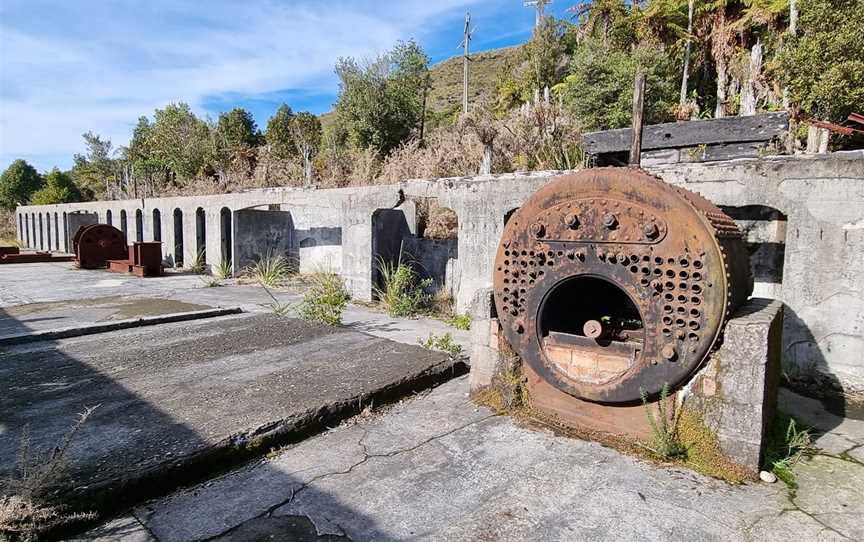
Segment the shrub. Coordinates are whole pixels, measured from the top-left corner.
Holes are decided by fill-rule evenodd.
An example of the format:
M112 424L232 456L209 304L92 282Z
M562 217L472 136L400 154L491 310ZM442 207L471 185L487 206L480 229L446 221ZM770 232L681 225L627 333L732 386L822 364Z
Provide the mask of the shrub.
M462 350L461 346L453 341L452 333L448 332L440 336L430 333L426 340L418 339L418 343L425 348L442 351L449 354L451 357L455 357L461 354Z
M288 259L283 254L278 254L268 251L245 271L249 275L257 282L265 287L274 288L278 287L286 280L290 277L293 271Z
M419 275L411 264L403 261L401 252L399 260L395 262L389 262L380 257L377 260L378 269L381 275L382 287L375 286L374 290L377 296L387 309L389 315L393 317L407 317L414 316L424 311L428 306L433 297L425 291L432 285L432 279L420 279Z
M299 316L306 321L321 323L329 325L337 325L341 323L343 313L349 299L349 295L343 279L335 273L327 271L322 271L311 274L310 280L311 285L299 307Z

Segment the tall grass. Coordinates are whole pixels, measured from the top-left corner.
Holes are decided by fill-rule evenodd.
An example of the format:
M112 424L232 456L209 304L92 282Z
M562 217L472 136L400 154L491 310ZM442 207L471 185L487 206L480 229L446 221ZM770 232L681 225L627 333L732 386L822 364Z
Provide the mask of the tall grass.
M669 396L669 387L667 382L662 388L657 406L657 416L649 406L647 394L644 390L639 390L652 435L653 444L650 448L660 459L669 459L686 455L686 449L679 439L677 429L680 410L673 405L671 414L667 409L667 400Z
M269 288L277 288L293 274L293 269L288 259L282 254L275 253L271 251L268 251L254 263L246 269L245 274L249 275L257 282L263 286Z
M373 288L376 296L386 308L391 317L410 317L421 313L428 308L433 297L425 291L432 285L432 279L421 279L414 266L407 262L400 249L398 261L388 261L379 256L376 261L382 284Z
M217 278L221 280L225 280L229 278L233 275L233 266L230 260L223 259L214 269L214 274Z

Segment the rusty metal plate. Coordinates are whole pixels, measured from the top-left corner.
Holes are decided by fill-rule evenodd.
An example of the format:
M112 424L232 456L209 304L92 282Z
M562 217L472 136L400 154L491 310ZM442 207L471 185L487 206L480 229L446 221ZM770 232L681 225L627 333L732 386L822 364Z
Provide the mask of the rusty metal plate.
M685 380L699 367L719 337L727 314L748 297L752 289L749 260L737 225L718 208L699 195L665 183L640 170L625 168L599 168L559 177L534 194L508 221L496 257L494 277L496 307L507 340L534 372L559 389L575 397L601 403L638 403L642 392L654 396L667 384L673 387Z
M124 233L115 227L105 224L95 224L81 227L76 233L73 239L73 246L75 251L77 264L80 268L89 269L106 268L108 260L120 260L128 258L128 251Z

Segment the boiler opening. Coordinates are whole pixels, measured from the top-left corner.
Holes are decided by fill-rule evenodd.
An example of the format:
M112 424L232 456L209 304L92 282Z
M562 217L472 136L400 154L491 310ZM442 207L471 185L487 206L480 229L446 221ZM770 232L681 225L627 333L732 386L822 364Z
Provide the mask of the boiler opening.
M538 316L538 330L542 348L547 359L570 377L582 381L599 384L620 376L630 369L639 357L644 347L644 332L642 318L638 309L626 292L614 284L602 278L591 276L577 276L561 282L548 293L540 308Z

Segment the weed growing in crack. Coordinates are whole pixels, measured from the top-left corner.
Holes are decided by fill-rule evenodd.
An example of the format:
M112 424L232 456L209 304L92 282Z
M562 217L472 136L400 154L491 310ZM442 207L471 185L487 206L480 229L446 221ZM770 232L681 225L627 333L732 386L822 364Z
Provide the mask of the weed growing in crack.
M466 314L455 314L445 322L456 329L466 331L470 330L471 324L471 319L470 315Z
M442 351L455 358L461 354L462 350L462 346L458 344L454 341L451 333L448 332L440 336L430 333L427 339L418 339L418 343L425 348L429 349Z
M285 303L280 302L262 282L261 286L273 301L272 303L265 305L270 308L274 314L281 317L286 316L290 313L292 308L291 304Z
M681 410L676 408L673 400L671 414L667 408L667 402L669 395L669 386L667 382L662 387L657 405L657 415L654 414L653 409L649 406L647 393L641 388L640 393L643 405L652 435L653 445L648 448L660 458L665 460L683 456L687 452L678 437L677 428Z
M94 411L99 405L85 409L76 422L53 449L46 455L41 455L31 449L29 434L26 427L22 433L15 473L8 477L0 478L0 541L37 541L41 535L57 527L81 521L91 520L96 517L94 513L66 513L63 505L52 502L51 490L66 474L67 466L66 455L75 436Z
M782 413L777 413L769 433L765 459L766 466L791 489L797 489L797 484L795 475L793 466L805 457L812 455L815 451L809 430L792 417Z

